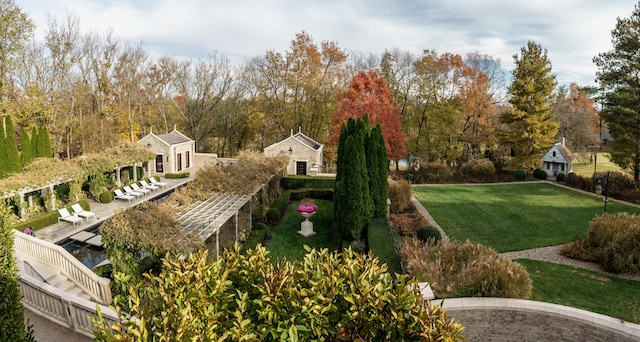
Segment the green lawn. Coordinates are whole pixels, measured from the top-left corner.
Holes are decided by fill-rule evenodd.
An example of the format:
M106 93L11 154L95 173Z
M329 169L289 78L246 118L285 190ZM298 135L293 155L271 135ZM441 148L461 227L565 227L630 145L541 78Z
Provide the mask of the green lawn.
M595 216L603 213L603 200L544 183L532 183L530 184L514 184L463 186L434 186L414 187L413 192L450 237L461 242L466 240L492 247L499 252L512 251L561 244L583 235L587 232L589 223ZM626 211L640 214L640 210L609 201L607 209L609 213Z
M593 176L594 172L594 165L595 167L595 171L599 173L608 171L625 172L618 166L609 160L609 153L605 152L599 152L597 155L597 160L596 164L588 162L590 153L584 153L580 156L579 160L574 160L572 168L572 172L580 176L589 177ZM575 156L579 156L576 152ZM583 162L578 161L582 160Z
M640 282L632 280L626 280L572 267L545 262L525 259L515 260L526 268L533 282L533 293L532 300L553 303L582 309L598 313L636 323L640 323L640 297L638 293Z
M270 257L273 261L280 259L286 258L291 261L296 260L301 260L307 252L304 248L304 245L317 249L326 248L332 250L336 247L335 235L333 231L333 202L322 200L314 200L318 206L318 212L308 220L314 223L314 230L316 234L307 238L298 233L301 228L301 224L304 219L297 211L298 201L288 207L279 225L270 228L272 238L267 247L270 253Z

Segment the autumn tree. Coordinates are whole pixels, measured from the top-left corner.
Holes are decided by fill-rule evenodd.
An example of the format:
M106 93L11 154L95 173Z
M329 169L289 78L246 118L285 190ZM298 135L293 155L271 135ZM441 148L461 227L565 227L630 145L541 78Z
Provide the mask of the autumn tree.
M0 0L0 105L5 103L4 102L9 90L11 74L19 55L23 53L25 44L32 36L35 27L33 23L23 11L17 6L13 0Z
M539 165L539 159L546 150L555 143L555 138L558 127L551 112L552 96L556 83L555 76L551 72L552 65L547 56L547 50L530 40L526 46L521 48L521 55L514 55L515 68L512 72L513 81L508 89L510 95L509 102L512 108L500 116L501 122L505 125L505 129L499 133L501 143L511 147L513 156L512 163L515 167L534 168Z
M559 125L557 136L566 138L566 145L574 151L587 151L589 147L595 146L599 144L598 129L599 118L595 106L594 100L587 95L577 84L573 83L569 86L568 92L566 87L559 87L554 101L552 110Z
M398 160L406 156L406 136L400 129L401 121L399 108L393 106L393 99L384 77L373 71L366 72L362 71L353 78L347 91L337 96L340 106L339 110L333 113L331 126L333 135L327 144L335 146L338 141L342 124L350 118L363 118L365 114L369 116L370 126L380 123L389 159Z
M638 53L640 38L640 5L636 4L630 18L618 18L616 25L612 32L612 50L598 54L593 60L598 68L596 76L604 94L604 105L602 116L613 138L611 145L611 159L618 165L633 172L635 181L640 180L640 127L640 80L637 76L640 72L640 57Z

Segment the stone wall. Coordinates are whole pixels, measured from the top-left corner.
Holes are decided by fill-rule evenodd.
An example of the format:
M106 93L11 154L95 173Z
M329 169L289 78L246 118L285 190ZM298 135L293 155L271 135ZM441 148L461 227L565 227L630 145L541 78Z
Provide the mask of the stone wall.
M506 341L529 341L533 342L558 341L598 341L607 342L611 341L622 342L640 341L640 325L634 324L610 317L582 310L559 305L525 300L493 298L461 298L457 299L445 299L443 306L449 316L454 318L465 327L465 337L468 342L481 341L501 342ZM434 305L441 301L432 301ZM602 305L607 305L605 300Z

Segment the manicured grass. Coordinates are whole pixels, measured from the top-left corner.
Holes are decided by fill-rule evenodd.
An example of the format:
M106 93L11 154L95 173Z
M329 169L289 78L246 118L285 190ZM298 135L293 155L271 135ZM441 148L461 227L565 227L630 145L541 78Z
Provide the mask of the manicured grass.
M638 297L639 281L621 279L604 275L597 273L568 266L545 262L525 259L515 260L526 268L533 282L533 293L532 300L553 303L582 309L598 313L636 323L640 323L640 295Z
M473 242L492 247L499 252L519 250L561 244L572 240L576 237L586 234L590 222L595 216L603 213L603 200L544 183L533 183L529 184L510 184L467 186L434 186L414 187L412 191L451 238L463 242L468 239ZM611 213L626 211L640 214L640 210L609 201L607 211Z
M327 248L333 251L336 247L335 233L333 231L333 202L322 200L314 200L318 206L316 214L309 219L314 225L315 236L305 237L298 233L301 228L301 224L304 219L297 211L297 205L301 202L296 202L289 205L279 225L269 228L272 238L267 247L270 253L270 257L272 261L285 258L290 261L297 260L301 260L307 252L304 248L305 245L315 249Z
M374 218L370 223L368 229L368 240L370 251L372 252L373 256L378 258L380 263L386 263L388 267L388 271L391 273L402 273L402 270L399 256L396 252L386 218Z
M608 171L625 172L618 166L609 160L609 153L605 152L599 152L597 155L597 160L596 164L588 162L590 153L586 153L579 159L587 161L582 163L575 161L574 162L572 167L572 171L577 175L585 177L589 177L593 176L594 172L594 167L595 165L595 170L599 173Z

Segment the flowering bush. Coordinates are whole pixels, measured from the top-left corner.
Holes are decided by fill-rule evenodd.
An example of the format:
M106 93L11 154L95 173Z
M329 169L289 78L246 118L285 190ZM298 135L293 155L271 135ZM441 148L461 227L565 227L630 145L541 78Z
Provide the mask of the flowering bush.
M310 199L304 198L298 206L297 209L299 213L314 213L318 210L318 206L315 203L313 199Z

